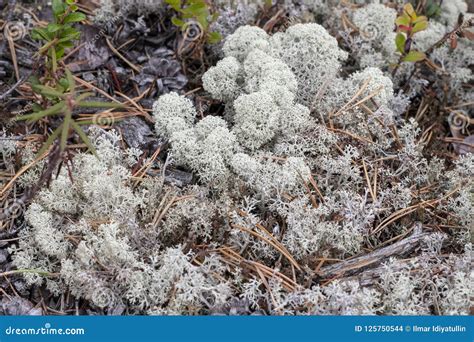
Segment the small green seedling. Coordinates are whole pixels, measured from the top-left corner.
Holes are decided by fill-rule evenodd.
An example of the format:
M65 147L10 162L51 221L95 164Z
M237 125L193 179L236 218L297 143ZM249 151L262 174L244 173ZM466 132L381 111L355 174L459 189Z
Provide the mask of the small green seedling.
M87 97L92 97L93 93L79 93L76 89L74 77L70 71L62 63L58 63L65 53L65 49L74 47L73 41L80 39L80 31L73 27L73 24L87 19L83 13L77 12L78 8L74 0L52 0L52 6L54 21L45 27L35 28L32 32L32 39L45 41L44 45L38 51L37 55L46 57L46 74L42 77L30 77L29 82L34 93L40 96L42 106L36 103L32 105L33 113L17 116L16 121L36 122L47 117L62 117L62 121L48 138L37 155L42 155L58 138L60 142L60 150L64 151L67 147L67 142L71 132L76 132L89 149L95 154L95 149L80 125L94 124L94 121L76 121L73 116L74 109L83 107L110 108L117 108L123 106L119 103L97 102L86 101Z
M61 0L52 0L53 19L54 19L53 23L49 23L45 28L37 28L33 29L31 35L32 39L43 41L46 43L39 49L38 54L46 57L47 62L54 74L57 70L58 66L58 62L64 55L66 48L70 48L74 46L73 41L79 39L80 33L77 29L73 27L73 24L87 19L83 13L77 12L78 8L74 0L67 0L64 2Z
M95 153L94 147L80 126L95 123L91 121L76 121L73 117L73 112L75 108L91 107L100 108L117 108L122 106L121 104L104 102L84 101L89 97L93 95L92 93L86 93L78 94L76 91L76 85L72 73L67 69L65 69L65 77L60 79L55 88L41 84L36 80L31 78L31 84L34 92L49 100L54 104L47 108L38 110L30 114L16 117L16 121L21 121L36 122L46 117L57 116L63 116L63 122L53 132L48 138L38 153L38 155L42 155L56 139L60 138L60 147L61 151L65 150L67 146L67 142L71 130L76 132L87 146L91 152Z
M425 11L425 13L428 18L438 17L441 13L442 12L441 7L437 2L439 2L440 1L432 0L428 0L426 3L425 7L424 5Z
M175 11L179 13L179 17L172 17L172 23L180 28L184 33L189 26L189 20L192 20L198 23L202 31L201 36L205 38L208 43L213 44L218 43L223 38L219 32L209 30L210 24L216 20L218 16L218 13L211 14L211 10L205 0L165 0L165 2L171 6Z
M428 20L426 16L418 16L415 11L412 5L409 3L404 6L402 14L396 18L397 34L395 40L397 51L401 53L401 62L418 62L424 60L426 57L425 53L417 50L412 49L413 38L416 33L425 30L428 26Z

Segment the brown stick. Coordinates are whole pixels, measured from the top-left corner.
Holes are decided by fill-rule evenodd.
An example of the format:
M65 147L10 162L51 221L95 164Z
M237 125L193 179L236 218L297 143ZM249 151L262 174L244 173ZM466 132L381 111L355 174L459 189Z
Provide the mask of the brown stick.
M375 267L385 260L392 256L400 257L401 256L406 255L416 249L424 238L432 234L433 233L422 232L421 224L417 224L412 235L404 239L386 247L381 248L370 253L351 259L347 260L328 266L322 268L318 273L319 276L326 279L351 275L370 267Z
M382 277L387 271L387 268L383 266L379 266L372 269L368 269L358 274L343 278L344 279L337 279L342 283L354 281L358 282L361 287L367 287L375 285ZM390 265L390 270L393 272L397 272L405 270L410 269L410 275L418 272L422 272L424 269L420 268L412 269L412 263L414 259L410 258L408 259L398 260L394 263Z

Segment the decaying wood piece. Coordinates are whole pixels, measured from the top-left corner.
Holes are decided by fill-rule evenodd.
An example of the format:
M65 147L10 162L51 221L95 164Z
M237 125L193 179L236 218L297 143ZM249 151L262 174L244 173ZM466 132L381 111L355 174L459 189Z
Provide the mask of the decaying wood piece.
M406 255L416 249L424 239L433 233L426 232L422 232L421 225L417 224L412 235L393 244L379 249L367 254L351 259L347 260L328 266L324 267L319 270L318 275L324 279L337 278L349 276L373 267L379 266L381 262L386 261L389 257L394 256L400 257Z
M338 279L339 281L344 283L347 282L354 281L358 282L361 287L368 287L372 286L378 282L383 274L387 272L387 268L382 265L371 269L366 269L360 273L349 276L342 279ZM413 259L407 259L398 261L390 266L390 270L393 272L401 271L408 268ZM412 273L420 270L411 270Z

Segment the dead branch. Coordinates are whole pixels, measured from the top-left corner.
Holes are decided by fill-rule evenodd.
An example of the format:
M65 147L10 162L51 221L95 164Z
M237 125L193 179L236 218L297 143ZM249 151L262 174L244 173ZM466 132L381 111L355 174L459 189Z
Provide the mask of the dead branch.
M423 239L432 234L433 233L423 232L421 230L421 224L414 228L414 233L410 236L386 247L381 248L370 253L351 259L347 260L328 266L322 268L318 273L319 276L325 279L335 278L335 277L339 278L343 276L352 275L365 269L377 266L392 256L400 257L408 254L416 249L420 244Z

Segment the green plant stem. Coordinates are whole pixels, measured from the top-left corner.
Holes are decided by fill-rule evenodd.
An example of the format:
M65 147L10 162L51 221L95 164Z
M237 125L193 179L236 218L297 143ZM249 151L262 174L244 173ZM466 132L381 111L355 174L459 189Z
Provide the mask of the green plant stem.
M38 52L41 55L45 54L49 49L49 48L57 43L59 39L58 38L54 38L54 39L43 46Z

